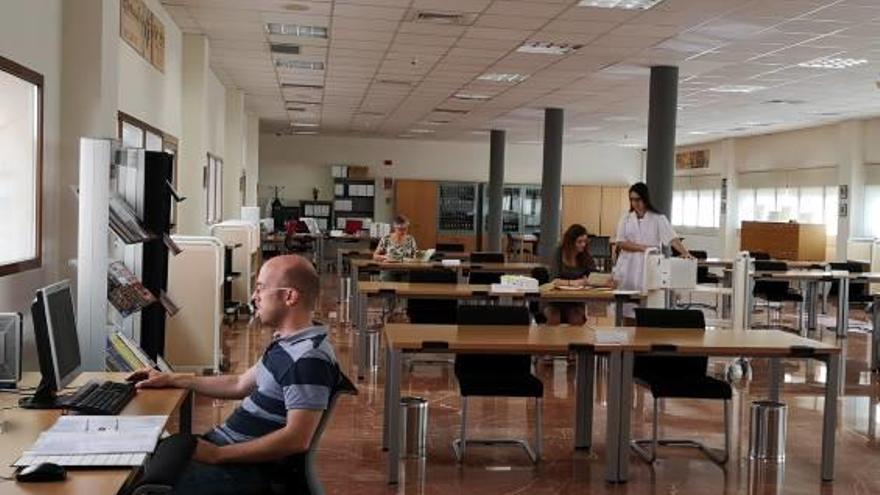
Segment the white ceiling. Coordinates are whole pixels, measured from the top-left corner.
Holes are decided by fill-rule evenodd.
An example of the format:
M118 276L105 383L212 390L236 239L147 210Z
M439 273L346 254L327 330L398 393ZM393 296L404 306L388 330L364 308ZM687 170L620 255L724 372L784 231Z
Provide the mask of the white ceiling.
M290 122L318 123L321 127L297 129L328 134L480 140L488 128L507 129L509 142L529 142L541 139L544 106L565 108L566 141L642 146L646 143L649 66L674 64L680 67L678 141L684 143L814 125L825 122L880 114L880 7L879 0L666 0L647 12L583 7L571 0L161 0L184 32L205 34L212 44L211 66L224 84L244 90L248 108L260 116L264 130L289 129ZM267 35L266 21L328 27L329 40ZM406 20L413 10L470 13L476 19L471 26L446 25ZM548 41L584 45L580 49L563 56L517 53L515 49L525 41ZM869 63L841 70L798 67L801 63L821 57L866 59ZM276 70L273 57L325 62L325 71ZM519 73L530 76L518 84L477 81L486 72ZM269 41L301 44L301 56L277 56L269 52ZM722 85L761 87L752 93L721 93L710 90ZM492 96L488 101L461 101L452 96L463 92ZM321 89L281 89L281 83L321 85ZM294 100L318 104L285 104ZM438 108L465 112L436 112Z

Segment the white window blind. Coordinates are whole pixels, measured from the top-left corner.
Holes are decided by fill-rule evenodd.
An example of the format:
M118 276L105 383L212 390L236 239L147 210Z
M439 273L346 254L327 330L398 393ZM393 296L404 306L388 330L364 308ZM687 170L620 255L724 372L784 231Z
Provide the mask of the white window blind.
M671 222L676 226L710 228L718 228L720 224L720 175L704 175L702 176L680 176L675 178L673 195L672 214Z

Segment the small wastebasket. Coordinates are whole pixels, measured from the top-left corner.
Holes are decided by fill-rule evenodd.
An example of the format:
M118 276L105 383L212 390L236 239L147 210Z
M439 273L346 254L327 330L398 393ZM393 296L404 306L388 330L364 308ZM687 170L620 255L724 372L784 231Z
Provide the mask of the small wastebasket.
M425 458L426 454L427 440L428 408L428 403L426 399L419 397L402 397L400 401L401 435L401 449L402 457L407 458Z
M760 460L780 463L785 461L785 447L787 427L787 405L781 402L769 401L754 401L751 406L750 425L749 458L753 460Z

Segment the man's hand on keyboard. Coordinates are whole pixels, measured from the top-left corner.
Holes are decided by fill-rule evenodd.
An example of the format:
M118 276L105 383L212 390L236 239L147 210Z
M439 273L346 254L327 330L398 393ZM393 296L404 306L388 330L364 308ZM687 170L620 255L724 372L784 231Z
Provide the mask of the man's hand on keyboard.
M137 388L164 388L175 387L174 378L174 374L168 373L163 373L151 368L144 368L133 373L126 378L127 381L135 383Z

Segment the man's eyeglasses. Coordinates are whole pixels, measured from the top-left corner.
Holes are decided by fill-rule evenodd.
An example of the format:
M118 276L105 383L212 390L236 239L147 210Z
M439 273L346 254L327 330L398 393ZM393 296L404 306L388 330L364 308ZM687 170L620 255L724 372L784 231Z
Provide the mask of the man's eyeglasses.
M254 288L254 293L259 294L262 292L266 291L289 290L299 290L295 287L267 287L260 284L256 284Z

